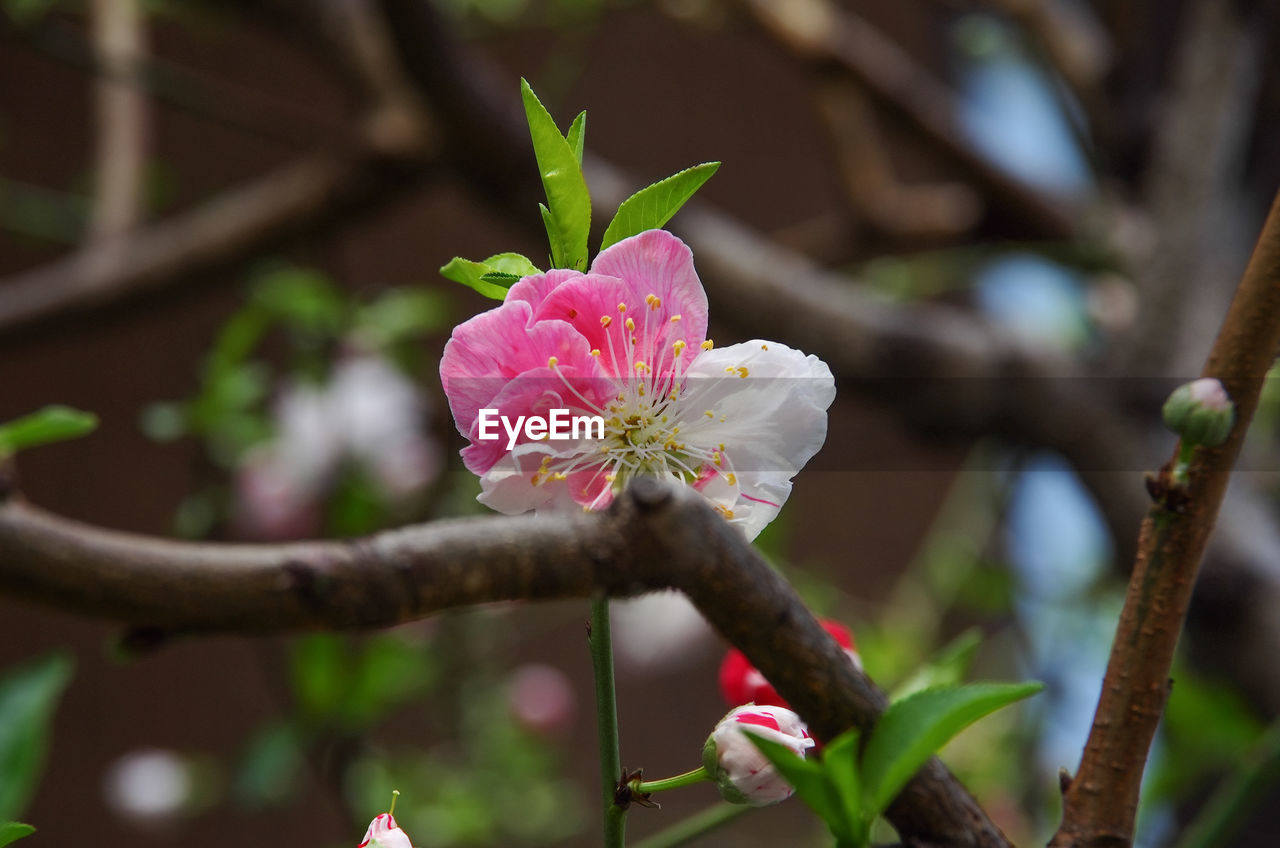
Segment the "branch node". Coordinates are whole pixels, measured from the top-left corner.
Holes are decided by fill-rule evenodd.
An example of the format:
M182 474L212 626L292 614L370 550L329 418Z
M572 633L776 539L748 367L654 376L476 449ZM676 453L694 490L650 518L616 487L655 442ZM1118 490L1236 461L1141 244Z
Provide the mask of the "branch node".
M658 480L646 477L639 477L631 483L628 491L633 501L641 513L653 513L671 501L674 495L671 488Z

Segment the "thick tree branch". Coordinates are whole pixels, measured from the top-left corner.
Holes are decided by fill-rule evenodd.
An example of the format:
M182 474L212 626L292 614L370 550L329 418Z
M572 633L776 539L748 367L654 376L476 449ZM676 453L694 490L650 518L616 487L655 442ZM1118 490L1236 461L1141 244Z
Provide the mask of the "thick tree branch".
M1065 793L1063 823L1050 844L1056 848L1103 848L1131 843L1141 778L1152 739L1169 693L1169 672L1203 553L1267 374L1280 347L1280 194L1276 197L1251 260L1202 373L1220 379L1236 406L1236 422L1228 441L1218 448L1197 448L1185 483L1171 477L1170 469L1178 453L1159 475L1159 494L1142 525L1138 555L1117 630L1095 719L1078 772Z
M789 587L738 533L693 492L642 479L605 514L573 514L560 517L503 517L444 522L392 531L359 540L268 545L237 545L179 542L102 530L51 515L14 498L0 505L0 593L89 615L160 631L262 633L321 628L384 627L450 608L500 600L586 597L599 590L617 598L669 587L684 592L718 631L751 659L822 737L832 738L852 726L870 728L886 705L886 696L848 662ZM1006 846L1008 842L936 759L926 766L890 810L891 819L908 843L953 846Z

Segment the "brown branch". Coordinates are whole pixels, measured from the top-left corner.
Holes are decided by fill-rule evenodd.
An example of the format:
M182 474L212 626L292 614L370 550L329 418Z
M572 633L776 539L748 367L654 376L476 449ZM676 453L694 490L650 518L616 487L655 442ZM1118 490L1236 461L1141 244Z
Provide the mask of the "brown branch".
M88 245L59 260L0 281L0 335L65 314L188 281L195 273L260 252L271 242L304 228L399 198L423 179L427 161L424 151L380 148L373 145L349 151L328 151L309 154L253 182L225 192L188 211L119 239Z
M89 224L91 240L118 238L136 226L143 212L143 195L149 131L148 101L140 83L141 66L145 55L145 13L139 0L93 0L89 6L98 64L111 70L96 80L95 102L97 119L97 134L94 201Z
M488 518L436 523L383 533L359 540L268 545L226 545L173 541L102 530L45 513L14 498L0 504L0 592L66 610L160 631L263 633L319 628L385 627L449 608L499 600L586 597L599 591L619 598L666 587L684 591L714 627L753 661L821 737L832 738L850 727L870 728L888 703L883 693L849 663L784 580L696 494L640 479L607 513ZM922 770L888 813L906 841L943 846L1008 846L1005 838L936 759Z
M860 17L828 0L806 0L794 3L777 3L770 0L744 0L745 6L765 30L800 55L820 66L836 66L854 78L882 109L906 122L943 160L959 167L964 178L973 181L1021 226L1041 238L1069 239L1076 234L1079 211L1064 201L1044 194L1001 168L968 142L958 126L953 96L931 73L919 66L908 53Z
M1227 442L1218 448L1196 448L1185 485L1171 478L1169 471L1178 454L1161 473L1159 484L1167 494L1157 498L1142 525L1138 555L1117 630L1092 729L1077 774L1065 792L1063 822L1050 844L1056 848L1101 848L1131 843L1142 773L1152 739L1169 693L1169 673L1199 565L1268 371L1280 346L1280 198L1278 194L1252 257L1202 374L1220 379L1236 406L1236 424Z

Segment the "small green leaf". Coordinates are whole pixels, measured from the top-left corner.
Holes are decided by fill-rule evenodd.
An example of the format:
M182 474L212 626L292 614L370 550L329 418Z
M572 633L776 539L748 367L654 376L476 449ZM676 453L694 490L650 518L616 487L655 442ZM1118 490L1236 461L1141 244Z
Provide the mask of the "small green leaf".
M521 79L521 91L537 162L547 198L549 211L543 214L544 220L551 219L556 226L547 225L551 241L552 257L555 267L579 269L585 268L588 252L587 242L590 226L590 196L578 159L568 140L561 134L554 121L526 81ZM583 133L579 130L579 141Z
M32 825L10 821L8 822L0 823L0 848L32 834L36 830Z
M970 628L957 636L923 666L898 685L891 694L891 700L896 701L921 690L943 686L960 684L968 672L981 641L981 631L977 628Z
M0 821L7 821L22 814L33 794L44 766L53 714L60 696L71 677L73 666L72 660L64 654L55 654L13 669L0 680Z
M575 119L566 135L566 139L576 158L581 167L584 150L586 113L584 109Z
M601 246L602 250L623 239L647 230L662 227L718 169L720 162L708 162L689 168L638 191L622 203L605 231Z
M491 271L481 275L480 279L485 282L492 283L508 288L522 278L518 275L495 271Z
M77 438L86 435L96 428L98 419L96 415L61 405L51 405L25 416L0 425L0 457L10 455L20 450L45 444Z
M485 297L497 300L504 300L508 287L497 283L483 280L484 275L493 271L488 265L459 257L455 257L440 269L440 273L446 278L469 287Z
M827 777L819 761L802 758L786 745L746 730L743 732L794 788L798 796L835 832L837 828L844 829L846 825L844 807L836 788Z
M513 275L518 278L543 273L528 258L520 254L512 252L505 252L488 257L482 262L495 272Z
M952 738L971 723L1007 705L1035 694L1043 689L1043 683L1033 682L1016 684L973 684L926 689L892 703L878 722L867 744L862 761L864 813L868 819L880 814L926 761Z

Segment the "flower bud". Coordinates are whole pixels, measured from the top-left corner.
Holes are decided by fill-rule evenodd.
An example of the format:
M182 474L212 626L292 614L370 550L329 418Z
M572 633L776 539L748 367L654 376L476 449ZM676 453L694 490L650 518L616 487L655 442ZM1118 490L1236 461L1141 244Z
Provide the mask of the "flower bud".
M798 715L783 707L746 705L734 709L719 722L703 748L703 765L717 785L723 798L732 803L762 806L780 802L790 797L795 791L746 735L750 733L784 744L801 756L815 744Z
M1163 415L1166 425L1186 443L1208 447L1216 447L1224 442L1232 429L1235 414L1234 405L1219 380L1212 378L1201 378L1181 386L1173 392L1163 406Z
M410 840L406 833L399 827L391 813L381 813L374 818L369 826L363 840L357 848L413 848Z
M740 651L731 648L724 658L719 673L719 682L722 696L729 707L751 703L790 707L763 675ZM844 649L857 669L862 667L852 634L848 627L837 621L822 619L819 623Z

